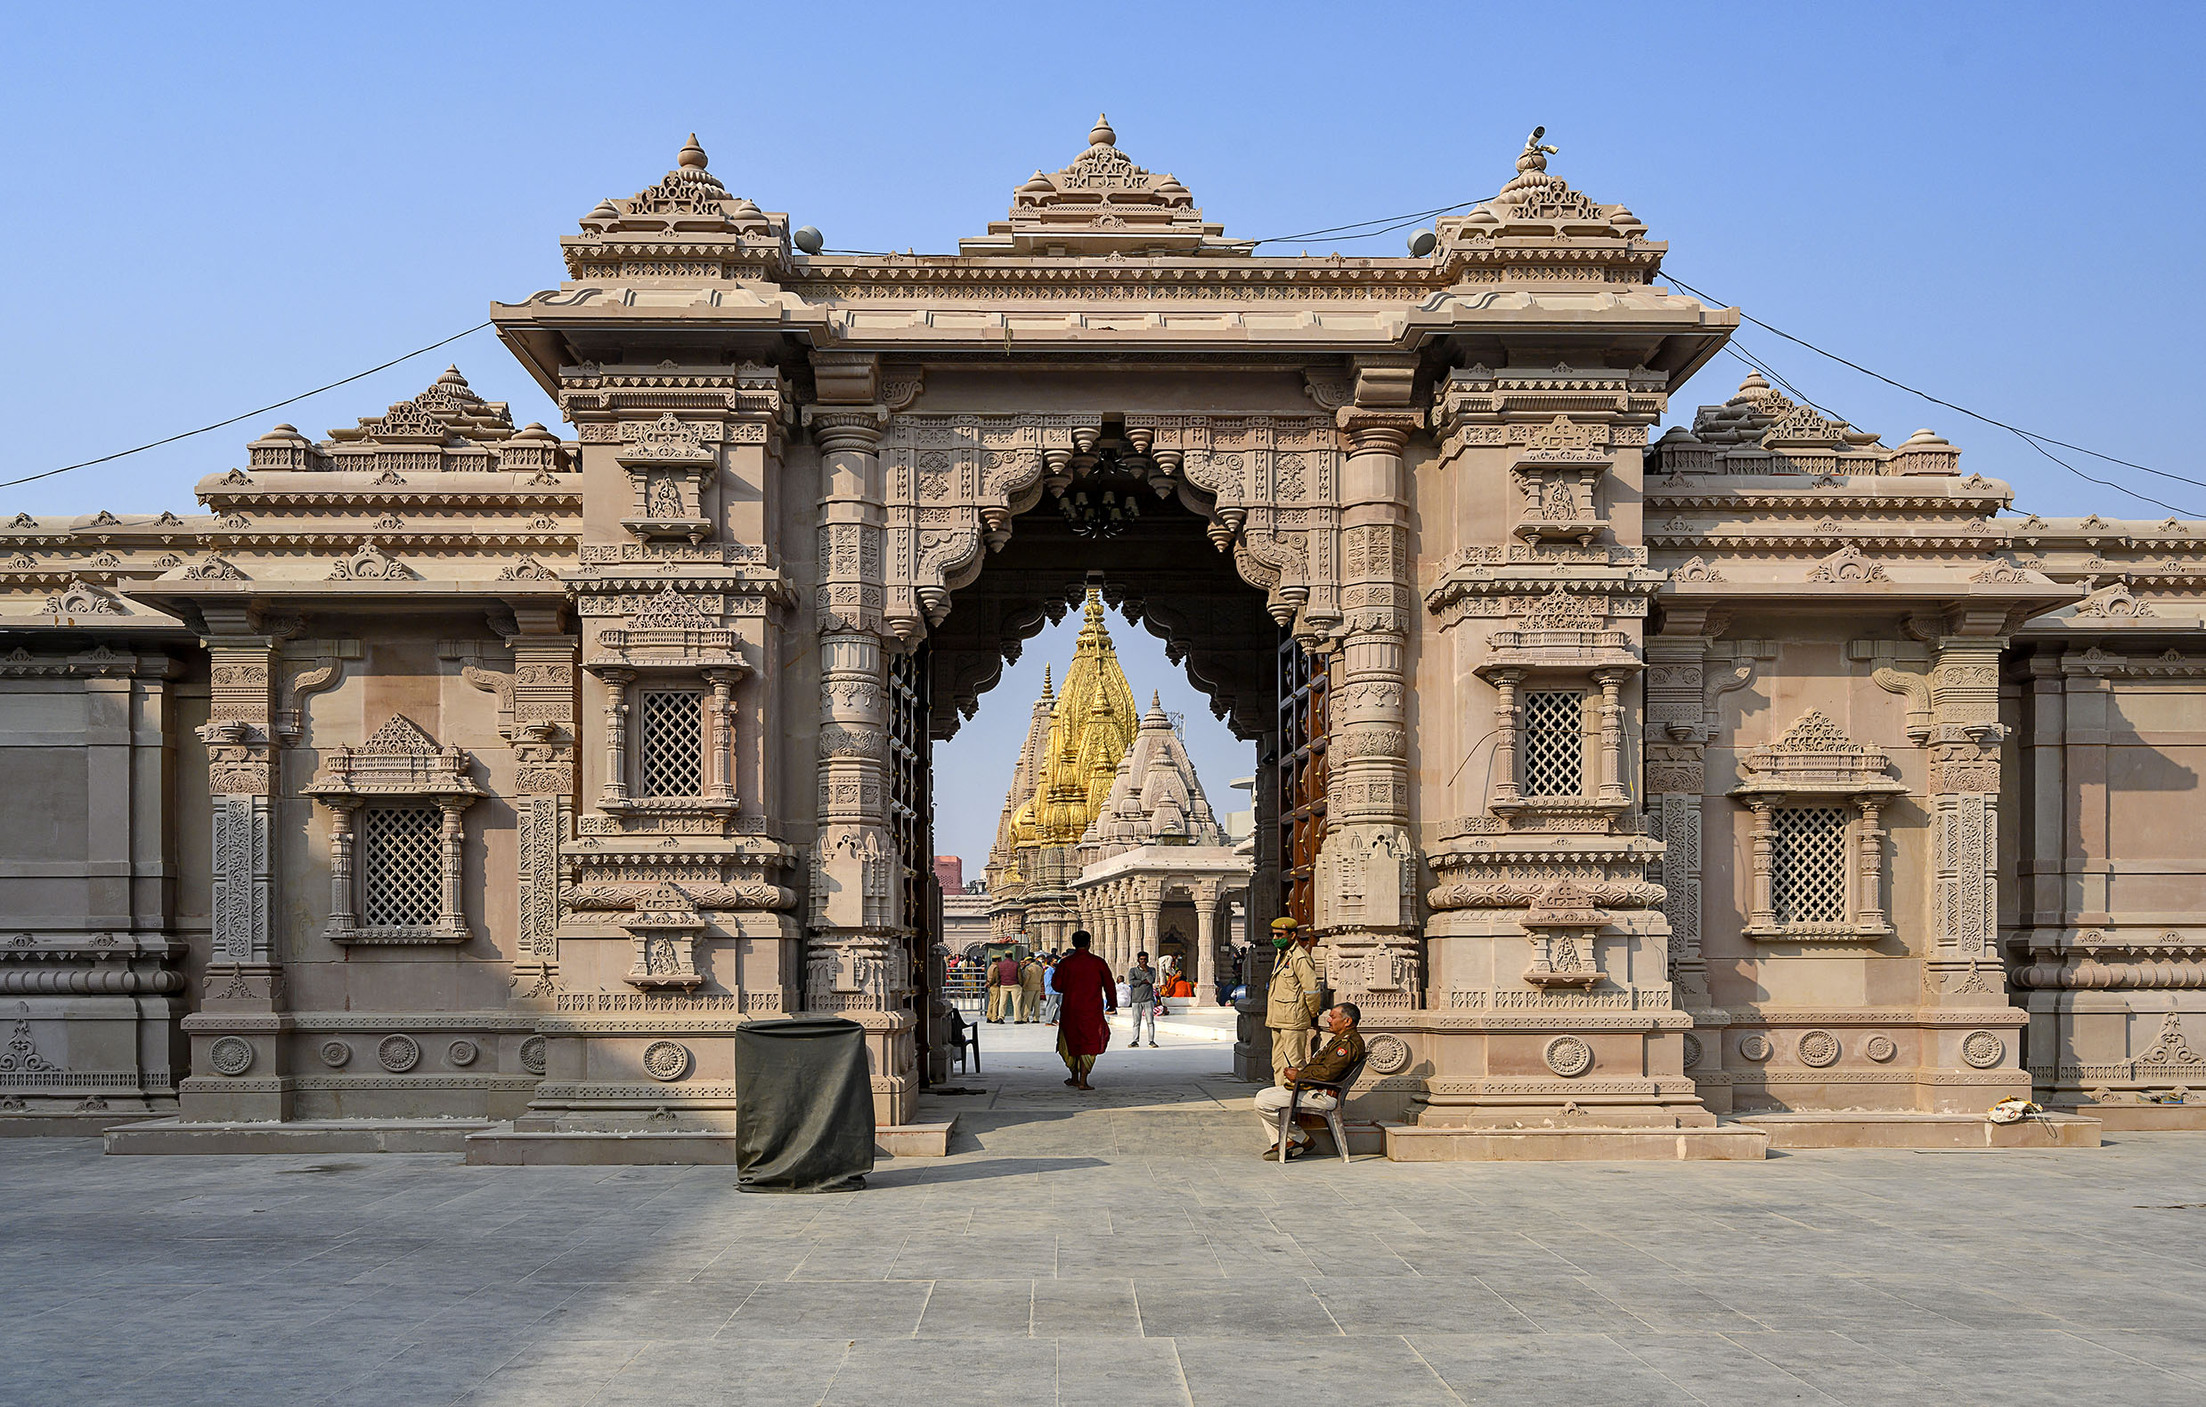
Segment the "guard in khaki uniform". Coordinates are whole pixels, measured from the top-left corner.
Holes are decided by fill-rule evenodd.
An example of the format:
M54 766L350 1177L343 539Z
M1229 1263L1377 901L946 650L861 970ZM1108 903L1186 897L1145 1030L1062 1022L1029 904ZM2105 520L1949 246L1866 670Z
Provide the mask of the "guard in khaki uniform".
M1307 1064L1284 1071L1279 1083L1258 1093L1252 1103L1265 1132L1268 1149L1264 1158L1297 1157L1310 1141L1298 1127L1290 1130L1292 1145L1283 1155L1277 1144L1277 1119L1294 1098L1292 1085L1309 1082L1325 1083L1341 1080L1364 1056L1366 1046L1358 1028L1360 1010L1351 1003L1343 1003L1324 1013L1324 1035ZM1337 1098L1326 1090L1305 1090L1296 1108L1318 1115L1337 1107Z
M1273 940L1277 955L1267 994L1266 1023L1272 1035L1271 1062L1275 1084L1282 1083L1284 1070L1301 1065L1308 1053L1310 1034L1323 1007L1320 979L1310 950L1315 937L1300 935L1295 919L1281 918L1273 921Z

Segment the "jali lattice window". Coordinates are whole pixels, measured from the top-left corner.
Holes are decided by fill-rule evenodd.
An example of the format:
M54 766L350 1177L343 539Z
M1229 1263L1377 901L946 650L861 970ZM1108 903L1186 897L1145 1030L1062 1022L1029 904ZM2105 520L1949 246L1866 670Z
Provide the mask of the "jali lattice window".
M644 690L641 697L641 722L639 738L639 794L645 798L696 797L702 793L703 721L704 693L699 690Z
M1849 818L1847 811L1837 807L1779 807L1772 814L1771 903L1777 924L1837 924L1848 920Z
M1522 793L1529 797L1565 797L1581 795L1583 783L1583 691L1531 691L1523 697Z
M462 909L463 813L483 792L470 776L471 759L460 749L443 747L403 715L394 715L360 746L330 749L321 771L303 791L330 810L331 913L323 933L334 943L464 943L469 935Z
M359 817L362 913L369 928L429 927L438 920L442 894L442 809L434 805L377 805L364 808Z
M1743 781L1731 791L1753 814L1745 840L1749 848L1745 936L1768 941L1851 942L1884 938L1893 932L1883 904L1883 811L1907 786L1891 777L1889 759L1880 749L1853 742L1830 718L1811 709L1775 740L1749 750L1741 759Z

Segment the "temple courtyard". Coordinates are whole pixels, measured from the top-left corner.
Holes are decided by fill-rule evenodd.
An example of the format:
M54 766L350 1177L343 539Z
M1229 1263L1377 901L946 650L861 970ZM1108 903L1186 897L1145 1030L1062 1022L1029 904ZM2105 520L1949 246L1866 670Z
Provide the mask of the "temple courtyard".
M2206 1393L2206 1203L2195 1135L2115 1133L2096 1151L1792 1152L1754 1163L1526 1164L1264 1163L1227 1043L1186 1022L1156 1050L1112 1051L1084 1104L1054 1081L1048 1027L984 1027L983 1072L929 1103L964 1107L952 1157L881 1161L865 1193L826 1197L742 1195L728 1167L482 1168L448 1155L102 1157L97 1139L0 1140L1 1401L10 1404L746 1404L1412 1404L2195 1403Z

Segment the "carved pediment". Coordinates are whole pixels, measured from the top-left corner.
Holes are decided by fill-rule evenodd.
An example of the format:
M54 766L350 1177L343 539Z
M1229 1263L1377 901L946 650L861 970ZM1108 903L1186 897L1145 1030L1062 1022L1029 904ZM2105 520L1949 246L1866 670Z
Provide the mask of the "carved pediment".
M332 748L321 770L303 792L321 798L344 797L404 796L471 798L485 793L469 774L473 761L462 749L440 747L431 736L403 714L394 714L359 746Z
M1735 795L1798 793L1853 795L1906 790L1904 784L1892 779L1890 757L1879 748L1854 741L1827 715L1812 709L1800 716L1776 741L1751 749L1741 761L1747 778L1731 792Z
M748 672L748 666L740 657L736 633L707 616L695 600L669 584L620 626L600 631L599 643L612 654L591 658L588 667L677 667L733 671L739 676Z

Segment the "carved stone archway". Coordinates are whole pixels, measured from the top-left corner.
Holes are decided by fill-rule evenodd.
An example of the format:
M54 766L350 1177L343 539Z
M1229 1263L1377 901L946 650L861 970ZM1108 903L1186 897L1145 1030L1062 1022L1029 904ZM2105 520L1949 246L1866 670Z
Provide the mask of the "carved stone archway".
M925 406L923 378L890 376L869 353L820 352L813 355L818 401L805 412L822 453L820 839L814 855L813 949L807 965L807 1007L859 1014L881 1032L886 1104L908 1106L901 1081L916 1065L894 1035L909 1029L905 980L892 950L908 923L889 887L887 658L916 646L951 615L953 593L979 578L990 551L1010 542L1019 516L1068 483L1111 422L1143 456L1146 475L1198 516L1241 580L1263 591L1266 612L1307 650L1326 658L1337 679L1335 821L1325 840L1317 921L1334 990L1381 1009L1419 1006L1420 967L1412 893L1419 862L1408 830L1407 641L1409 603L1405 442L1422 419L1410 409L1412 366L1380 364L1308 375L1309 413L1160 414L1132 405L1110 415L1033 411L937 412ZM1039 629L1041 617L1012 612L1011 630ZM1170 602L1151 616L1170 633Z

